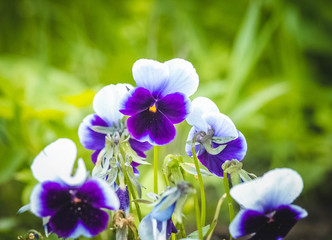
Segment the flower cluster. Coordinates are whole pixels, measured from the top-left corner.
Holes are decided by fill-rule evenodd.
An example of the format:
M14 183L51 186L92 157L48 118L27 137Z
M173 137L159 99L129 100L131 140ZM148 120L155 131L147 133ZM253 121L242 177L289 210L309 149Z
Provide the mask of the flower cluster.
M242 163L247 151L247 141L229 117L220 112L216 104L206 97L197 97L192 102L189 98L195 93L199 85L198 74L191 63L182 59L174 59L161 63L154 60L142 59L134 63L132 71L136 87L126 84L109 85L102 88L95 96L93 102L94 113L84 118L78 129L79 139L84 148L95 151L90 155L94 166L91 174L87 171L82 159L78 159L78 166L73 176L73 168L76 158L76 146L70 139L59 139L48 146L34 159L31 169L34 176L39 182L32 191L29 205L24 207L19 212L28 209L37 216L42 218L46 234L53 233L62 238L94 237L109 227L114 230L117 239L143 239L166 240L172 235L174 239L187 238L182 219L184 205L188 195L194 196L197 230L189 237L203 239L204 235L211 238L217 218L204 234L206 203L202 176L214 175L223 180L229 207L231 222L229 228L230 234L235 238L247 236L251 239L278 240L284 238L298 220L307 216L307 211L291 203L302 191L303 183L299 174L290 169L278 169L270 171L260 178L243 170ZM192 127L188 135L185 148L187 154L195 163L184 162L184 157L170 154L165 157L163 170L167 189L158 195L158 160L155 153L154 170L154 194L155 200L152 211L143 218L139 204L150 202L142 198L142 186L138 180L140 175L138 169L140 165L150 165L145 152L156 146L168 144L176 137L175 125L185 120ZM233 210L231 196L239 203L241 209L232 222ZM195 184L188 183L188 174L196 175L200 186L200 190L194 188ZM135 226L132 205L135 205L139 226ZM109 214L113 215L113 224L109 226ZM207 169L200 169L198 159ZM220 207L218 206L214 215L218 216ZM112 210L107 213L104 209Z

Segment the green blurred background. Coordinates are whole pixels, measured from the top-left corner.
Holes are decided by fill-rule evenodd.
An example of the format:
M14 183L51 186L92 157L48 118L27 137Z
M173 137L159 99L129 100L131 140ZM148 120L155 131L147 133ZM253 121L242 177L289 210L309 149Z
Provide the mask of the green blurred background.
M232 1L218 0L196 1L191 0L105 1L92 1L0 0L0 239L15 239L31 228L41 231L41 220L28 212L16 217L16 211L23 205L28 203L31 191L36 182L33 178L29 168L35 156L48 144L60 137L72 138L77 144L79 156L84 158L87 166L91 171L90 153L79 144L77 130L82 119L88 114L93 112L92 101L95 93L105 85L120 82L134 83L131 73L132 64L139 58L151 58L162 62L176 57L180 57L192 62L200 77L199 89L193 97L205 96L214 100L222 112L230 116L238 128L246 137L248 144L248 153L243 162L246 170L260 175L270 169L278 167L291 167L302 175L305 185L304 192L295 203L307 209L310 215L297 224L286 239L331 239L332 163L332 1L314 0L240 0ZM205 181L208 201L208 221L212 219L217 201L223 192L221 180L216 177L206 177ZM177 126L178 132L175 142L161 148L161 158L170 153L184 154L184 147L189 127L185 122ZM223 205L214 239L220 239L227 234L227 209ZM151 167L142 166L142 182L147 188L144 193L152 191L151 180ZM195 228L190 200L185 210L187 214L186 224L189 232ZM151 152L147 161L152 160Z

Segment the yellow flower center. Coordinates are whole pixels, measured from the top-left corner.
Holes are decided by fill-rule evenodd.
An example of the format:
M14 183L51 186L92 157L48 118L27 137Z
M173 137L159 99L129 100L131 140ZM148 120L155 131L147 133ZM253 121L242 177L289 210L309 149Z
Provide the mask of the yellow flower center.
M155 107L155 103L153 106L149 107L149 111L152 112L154 112L154 114L157 110L156 105Z

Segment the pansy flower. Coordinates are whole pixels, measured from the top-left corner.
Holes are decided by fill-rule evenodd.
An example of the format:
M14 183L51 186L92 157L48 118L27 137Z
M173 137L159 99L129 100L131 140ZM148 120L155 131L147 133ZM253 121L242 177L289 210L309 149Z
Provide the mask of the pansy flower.
M210 99L203 97L198 97L192 101L192 112L186 119L189 124L193 126L189 133L186 146L186 151L189 156L192 156L192 141L195 136L195 150L200 161L210 172L220 177L223 176L222 164L227 160L231 160L235 159L241 161L245 156L247 149L247 144L245 138L241 132L237 130L231 119L225 115L219 112L218 108Z
M189 97L197 90L198 84L198 76L192 64L182 59L174 59L161 63L157 61L146 59L140 59L133 64L133 77L138 87L131 90L128 95L124 98L120 108L120 112L130 116L127 121L127 126L130 133L135 139L142 141L147 141L151 144L156 145L163 145L168 143L174 139L176 132L174 125L183 121L191 111Z
M94 150L94 152L91 157L93 163L96 164L99 154L105 147L105 138L107 134L114 135L116 131L120 136L124 134L123 138L129 137L125 124L122 122L123 114L119 112L120 103L122 99L132 87L130 84L119 84L115 85L111 84L102 88L95 96L93 102L93 107L96 113L88 115L80 124L78 133L81 144L87 149ZM153 147L147 142L141 142L131 138L129 138L129 143L132 149L136 152L139 157L146 158L145 152ZM135 167L139 165L135 162L131 162L134 168L134 172L138 173Z
M184 206L186 195L193 191L192 185L188 183L183 181L177 184L177 186L167 190L163 193L157 201L152 211L147 215L143 219L140 224L138 229L139 237L143 240L164 240L168 239L171 235L171 233L177 233L177 230L174 225L172 219L173 214L175 221L181 223L183 204Z
M87 172L83 160L79 158L78 167L74 176L72 176L73 167L76 157L77 150L75 145L70 139L59 139L45 148L34 160L31 168L33 175L40 183L34 187L30 197L30 210L37 216L43 218L46 230L56 233L59 238L76 238L80 236L91 237L95 236L107 228L109 216L103 209L117 210L119 207L119 201L113 189L105 182L99 179L87 178Z
M231 189L230 193L233 198L241 205L242 209L236 216L229 226L230 234L235 238L250 235L250 240L282 240L298 220L307 216L307 211L291 203L299 196L303 188L303 182L301 176L293 170L289 169L276 169L268 172L264 176L254 180L237 185Z

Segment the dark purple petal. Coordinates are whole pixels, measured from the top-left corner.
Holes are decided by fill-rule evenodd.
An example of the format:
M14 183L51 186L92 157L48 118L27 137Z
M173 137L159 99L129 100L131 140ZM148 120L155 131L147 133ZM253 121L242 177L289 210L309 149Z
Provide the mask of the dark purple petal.
M91 161L92 159L93 164L96 164L98 157L99 154L102 149L98 150L97 150L93 152L91 156Z
M158 110L161 112L174 124L182 122L188 115L190 111L190 102L188 98L184 95L180 93L175 93L167 95L158 101L157 106Z
M296 223L298 219L299 213L299 212L295 210L290 206L282 206L275 210L275 212L270 213L271 215L267 220L265 224L261 226L261 227L251 239L254 240L263 240L267 239L276 240L285 237L287 234Z
M129 143L131 147L137 154L139 156L143 158L146 158L146 156L144 152L149 150L154 146L147 142L148 141L142 142L138 141L132 138L130 138L129 141Z
M155 112L151 112L148 110L145 111L130 117L127 121L127 125L128 129L132 136L138 140L145 140L149 141L149 143L157 145L163 145L168 143L174 139L176 132L174 127L172 123L161 113L159 111Z
M104 190L105 186L110 188L108 185L101 180L95 179L89 179L76 191L75 196L79 200L92 205L93 207L100 208L107 208L111 210L114 210L118 208L113 206L118 205L114 203L118 201L117 199L112 199L114 194L111 193L105 194L108 189Z
M147 89L140 87L139 87L132 89L124 98L119 111L123 114L128 115L130 116L141 112L147 110L150 106L154 104L155 100L151 94Z
M94 126L99 126L108 127L107 123L96 114L91 114L84 118L84 119L82 123L80 124L78 132L80 141L84 148L91 150L99 150L105 147L105 134L98 133L92 130L91 127Z
M129 212L129 196L128 187L127 187L124 189L123 189L119 187L116 191L116 193L118 197L120 202L120 206L119 209L123 210L128 216Z
M204 166L208 168L210 172L220 177L224 176L223 175L222 164L227 160L238 159L236 160L241 161L244 157L246 153L247 149L247 144L245 139L243 135L240 131L238 131L239 135L240 136L236 139L228 143L227 144L226 148L218 154L217 155L213 155L209 154L206 150L201 151L201 152L198 156L198 158ZM213 144L214 149L215 148L219 146L221 145L219 144Z
M57 237L70 238L75 238L81 235L88 237L92 237L98 234L105 229L106 229L108 221L108 214L103 211L93 207L89 204L82 202L76 203L70 203L60 209L55 215L50 218L49 225L53 232L59 236Z
M171 218L167 221L166 234L166 239L168 239L171 235L171 233L177 233L178 231L175 226Z
M39 194L38 193L38 198L35 202L39 205L37 215L41 217L45 217L53 215L55 212L65 204L71 200L71 196L68 191L69 191L68 187L62 186L59 183L55 182L48 181L41 183L41 190Z

